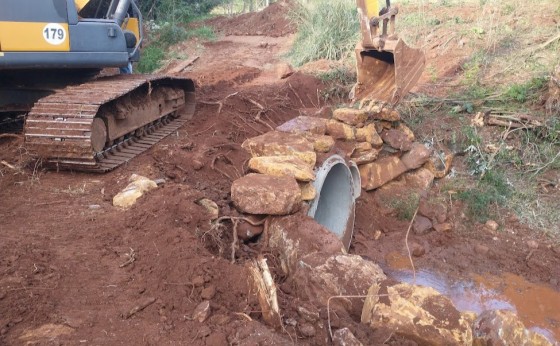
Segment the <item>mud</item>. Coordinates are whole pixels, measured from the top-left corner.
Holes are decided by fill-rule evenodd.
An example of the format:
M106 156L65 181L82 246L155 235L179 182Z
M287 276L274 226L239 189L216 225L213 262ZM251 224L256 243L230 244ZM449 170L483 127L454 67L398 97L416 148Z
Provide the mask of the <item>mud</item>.
M185 75L197 81L197 111L194 119L139 157L105 175L46 171L27 154L21 137L0 137L0 159L12 165L0 167L0 344L17 345L27 342L47 343L122 344L156 345L168 343L201 345L250 344L326 344L327 310L296 298L298 289L282 276L279 260L264 251L279 288L279 301L286 323L286 330L274 331L264 325L257 299L249 290L245 263L262 249L254 239L242 244L235 253L235 264L231 260L232 227L227 224L223 228L211 229L209 212L195 202L206 197L217 203L221 215L237 215L229 197L232 180L246 173L248 154L240 148L243 140L263 133L300 114L329 113L321 94L325 87L317 78L299 72L284 80L277 79L274 68L291 40L287 37L230 36L204 46L200 58ZM482 225L469 223L462 215L463 205L443 198L454 230L447 232L431 232L422 236L411 234L409 242L424 249L423 255L413 258L416 268L454 280L476 280L475 274L500 276L507 272L541 287L550 299L556 299L560 274L560 248L550 239L524 226L506 214L498 232L488 232ZM389 268L394 262L409 258L404 242L409 221L401 220L383 199L376 198L376 193L363 193L357 204L353 244L350 251ZM384 331L374 331L358 322L360 317L334 305L330 323L334 329L348 327L357 338L370 344L408 344ZM112 207L111 198L126 185L132 173L167 180L164 185L140 198L136 205L125 212ZM302 306L319 314L316 336L307 337L291 322L304 320L297 310ZM210 300L210 315L203 323L193 318L194 309L204 300ZM531 315L557 320L553 312L530 311ZM426 197L436 200L441 196L439 182ZM520 284L512 287L509 302L513 305ZM527 247L528 239L539 243L537 250ZM550 322L540 327L557 334ZM507 287L502 290L486 282L490 290L509 292ZM478 253L473 250L486 245L488 252ZM501 281L519 282L509 277ZM134 309L152 301L142 309Z

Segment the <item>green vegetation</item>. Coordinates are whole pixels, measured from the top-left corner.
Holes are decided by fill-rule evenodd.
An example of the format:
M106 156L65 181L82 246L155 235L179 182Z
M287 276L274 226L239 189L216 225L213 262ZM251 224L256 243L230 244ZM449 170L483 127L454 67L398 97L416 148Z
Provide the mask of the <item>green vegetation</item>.
M299 29L292 48L288 55L294 65L299 66L311 61L323 59L337 60L352 56L353 50L359 36L359 25L356 13L355 2L346 0L317 0L299 4L291 15Z
M225 1L217 0L191 1L185 0L152 0L142 2L142 7L147 19L151 19L150 23L151 29L147 44L141 53L141 59L135 68L142 73L150 73L161 67L169 49L173 45L188 39L197 38L204 40L212 40L216 36L212 28L207 26L192 26L193 22L205 18L213 8L223 3Z
M466 203L469 216L475 220L484 222L492 215L493 207L506 205L507 199L513 194L513 188L508 182L504 174L497 170L487 170L475 187L458 192L458 198Z
M419 204L420 198L419 194L412 193L406 196L400 196L390 200L388 204L389 207L395 210L398 220L406 220L410 221L413 217L416 210Z

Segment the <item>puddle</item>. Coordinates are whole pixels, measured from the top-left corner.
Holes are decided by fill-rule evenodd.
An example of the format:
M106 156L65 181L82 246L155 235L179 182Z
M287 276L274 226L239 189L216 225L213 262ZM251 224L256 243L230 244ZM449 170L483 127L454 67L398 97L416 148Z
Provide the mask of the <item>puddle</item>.
M481 275L474 275L469 279L461 281L454 281L432 272L420 269L416 273L415 281L407 258L399 254L389 254L386 259L390 269L385 269L388 276L403 282L432 287L452 300L459 311L471 311L479 313L485 310L504 309L516 311L521 320L526 327L547 337L553 344L560 339L560 293L545 285L531 283L519 276L509 273L499 276Z

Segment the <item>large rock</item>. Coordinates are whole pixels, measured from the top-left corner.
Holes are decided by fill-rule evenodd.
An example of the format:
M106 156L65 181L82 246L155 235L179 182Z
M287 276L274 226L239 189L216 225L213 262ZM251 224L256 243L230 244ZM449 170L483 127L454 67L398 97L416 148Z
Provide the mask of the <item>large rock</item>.
M322 118L307 116L299 116L281 125L276 128L277 131L293 133L298 134L310 133L320 135L324 135L326 132L326 124L327 120Z
M249 174L233 182L231 189L231 198L235 206L242 212L252 214L287 215L295 212L300 208L302 200L300 189L294 177L278 177L261 174Z
M309 164L309 165L314 166L316 161L316 154L313 147L313 144L301 135L275 131L272 131L259 136L247 139L243 142L242 147L254 157L265 156L296 156Z
M380 151L379 149L371 149L371 150L363 152L358 152L354 153L351 157L351 160L355 162L358 165L362 165L374 162L377 158Z
M473 340L471 328L469 322L454 306L450 299L442 295L433 288L400 283L391 280L387 280L382 282L373 284L369 290L362 312L362 322L374 329L387 328L391 330L397 335L413 340L421 345L471 345Z
M327 153L332 150L335 144L335 140L331 136L325 135L318 135L310 133L304 133L303 136L310 141L313 145L314 150L319 153Z
M355 128L351 126L336 120L329 120L327 123L327 134L331 136L336 139L350 140L354 140L356 137L356 132Z
M362 126L368 119L368 113L365 111L356 109L348 108L341 108L334 110L333 115L335 119L340 121L351 126Z
M401 157L401 160L409 170L420 168L430 157L432 153L432 150L428 148L424 145L420 143L413 143L410 150Z
M473 325L474 346L507 346L511 345L522 346L552 346L552 343L548 341L545 337L535 332L528 330L513 311L503 310L493 310L483 312L476 320Z
M412 143L409 138L404 132L393 129L381 132L381 137L385 143L392 147L401 151L409 151L412 147Z
M271 220L268 230L269 234L268 247L277 253L283 272L287 275L294 274L298 261L302 258L312 253L318 252L329 255L339 254L343 253L344 246L341 241L337 236L309 217L298 213L290 216L275 218Z
M400 115L396 110L390 109L383 107L384 108L377 107L373 107L372 111L370 115L373 119L382 120L391 122L398 121L401 119Z
M360 128L356 129L356 141L371 143L370 144L375 147L380 147L383 145L383 141L379 135L376 128L374 124L370 124Z
M296 156L262 156L260 157L254 157L249 160L248 166L250 169L259 173L275 176L289 176L294 178L299 181L308 182L316 179L313 171L313 167Z
M133 173L129 179L130 183L120 192L113 198L113 205L125 209L130 207L136 203L137 199L144 195L145 193L149 191L157 188L157 183L154 181L142 176Z
M362 188L366 190L373 190L391 181L407 171L407 168L398 157L393 156L389 157L386 157L369 164L363 165L359 167Z
M302 200L305 201L310 201L315 199L317 195L317 191L314 186L310 183L300 183L299 185L301 190L302 196Z
M396 129L406 134L408 138L411 142L414 142L415 140L415 136L412 130L402 122L400 122Z
M363 346L363 345L353 334L347 327L339 329L334 333L333 338L333 345L336 346Z
M366 295L369 287L375 283L384 280L386 276L378 265L359 256L346 254L330 255L319 252L307 256L298 261L297 269L293 277L297 290L297 294L300 299L307 300L318 306L326 306L329 299L334 296L361 295ZM331 301L331 305L343 305L348 312L355 316L360 316L363 304L363 299L354 299L338 298Z

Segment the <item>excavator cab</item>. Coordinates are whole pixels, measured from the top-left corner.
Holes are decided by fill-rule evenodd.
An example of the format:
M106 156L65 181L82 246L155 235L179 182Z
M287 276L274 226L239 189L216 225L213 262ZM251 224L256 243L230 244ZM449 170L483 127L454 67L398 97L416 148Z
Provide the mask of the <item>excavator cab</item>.
M373 101L396 105L417 82L425 68L425 57L422 51L409 47L395 34L395 20L399 9L395 6L391 6L390 0L386 0L386 7L379 10L378 0L357 0L357 5L362 39L355 48L357 68L357 82L350 97L355 101Z

